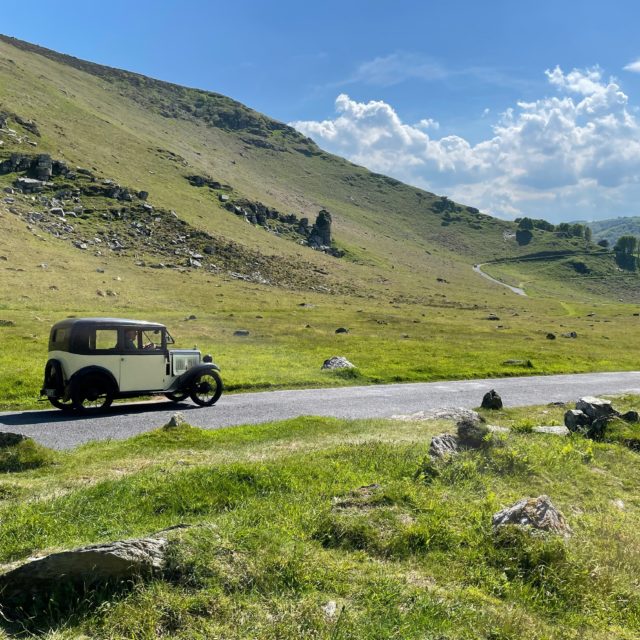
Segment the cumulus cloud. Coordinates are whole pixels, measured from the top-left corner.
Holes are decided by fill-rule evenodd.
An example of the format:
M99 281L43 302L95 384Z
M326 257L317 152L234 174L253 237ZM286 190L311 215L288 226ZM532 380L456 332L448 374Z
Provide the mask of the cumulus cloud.
M603 217L636 212L634 208L640 194L640 126L625 94L614 79L606 79L599 67L567 72L557 67L545 72L553 94L531 102L521 102L504 112L494 124L492 136L475 144L455 134L437 138L438 123L427 117L414 124L404 123L392 106L382 101L358 102L343 93L336 98L336 117L323 121L293 122L293 126L329 150L367 167L439 193L444 193L498 215L532 214L557 219L564 217Z

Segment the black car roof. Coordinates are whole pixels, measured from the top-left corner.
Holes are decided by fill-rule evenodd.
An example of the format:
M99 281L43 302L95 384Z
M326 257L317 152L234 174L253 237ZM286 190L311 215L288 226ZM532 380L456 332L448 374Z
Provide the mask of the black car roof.
M90 318L68 318L54 324L52 328L70 327L78 325L91 326L99 326L110 325L153 328L165 328L165 325L146 321L120 318L98 317L92 317Z

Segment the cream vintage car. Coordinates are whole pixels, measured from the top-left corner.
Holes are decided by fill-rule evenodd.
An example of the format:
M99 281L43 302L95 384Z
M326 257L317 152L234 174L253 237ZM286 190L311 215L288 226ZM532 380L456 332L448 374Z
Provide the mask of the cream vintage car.
M216 403L222 392L223 386L218 367L209 356L201 357L201 352L196 349L168 349L175 342L164 325L157 323L115 318L70 318L57 323L51 327L48 358L41 395L46 396L53 406L66 410L99 410L108 408L114 399L162 394L176 403L190 398L199 406L210 406Z

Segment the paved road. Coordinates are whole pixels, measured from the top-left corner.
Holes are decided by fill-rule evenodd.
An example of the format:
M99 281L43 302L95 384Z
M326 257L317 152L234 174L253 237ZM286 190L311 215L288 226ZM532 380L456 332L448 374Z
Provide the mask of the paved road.
M483 264L473 264L473 270L480 275L490 281L499 285L507 288L518 295L527 297L526 292L521 288L512 286L505 283L495 278L494 278L482 271Z
M106 414L89 417L65 414L58 410L53 410L0 413L0 430L23 433L50 447L64 449L96 439L122 439L164 425L176 410L182 411L191 424L210 429L245 424L252 424L306 415L316 415L349 418L388 417L395 414L407 414L429 409L448 407L477 408L485 391L496 388L506 406L522 406L559 401L574 401L581 396L630 392L640 394L640 371L631 372L565 375L390 385L285 391L224 395L214 407L200 409L188 402L177 405L169 402L135 403L114 406Z

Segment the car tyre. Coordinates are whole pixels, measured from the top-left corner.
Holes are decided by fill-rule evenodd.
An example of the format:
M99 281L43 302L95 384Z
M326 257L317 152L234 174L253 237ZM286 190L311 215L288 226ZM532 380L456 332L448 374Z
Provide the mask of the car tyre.
M165 395L168 399L175 403L183 402L189 395L189 391L178 391L180 392L166 393Z
M74 407L73 400L69 399L70 400L65 401L60 398L49 397L48 399L52 406L67 412L73 410Z
M113 398L113 393L111 385L105 379L98 376L92 376L80 381L77 389L72 395L73 406L76 410L84 412L88 411L97 412L107 409L112 404Z
M209 371L198 375L193 381L191 387L190 396L193 402L201 406L211 406L217 402L221 395L223 390L223 384L220 375L215 371Z

